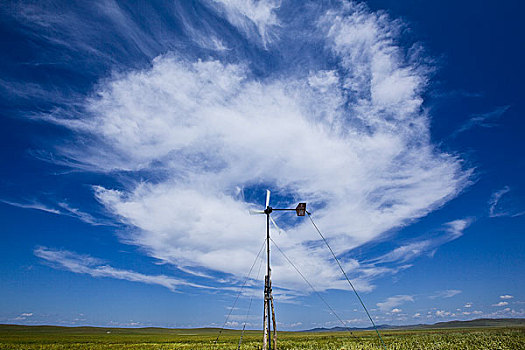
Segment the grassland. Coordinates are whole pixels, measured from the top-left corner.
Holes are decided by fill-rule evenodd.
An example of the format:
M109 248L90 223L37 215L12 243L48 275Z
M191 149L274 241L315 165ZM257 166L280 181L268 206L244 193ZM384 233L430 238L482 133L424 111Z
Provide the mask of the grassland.
M217 345L214 341L218 333L218 329L178 329L144 328L138 329L81 327L73 328L42 326L22 326L2 325L0 329L0 349L40 350L79 349L85 350L118 349L187 349L198 350L237 349L240 332L227 330L223 332ZM391 330L381 332L388 349L487 349L516 350L525 349L525 327L499 327L497 328L466 328L411 330ZM344 332L307 333L303 332L281 332L278 336L278 349L283 350L302 349L321 350L336 349L355 350L381 349L377 339L372 331L354 332L354 336ZM257 331L245 331L241 349L261 349L261 333Z

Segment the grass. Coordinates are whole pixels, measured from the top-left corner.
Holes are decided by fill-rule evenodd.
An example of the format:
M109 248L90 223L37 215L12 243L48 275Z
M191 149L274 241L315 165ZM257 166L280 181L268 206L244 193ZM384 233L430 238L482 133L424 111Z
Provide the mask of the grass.
M217 345L213 343L218 333L218 329L178 329L144 328L137 329L80 327L75 328L44 326L5 326L0 326L0 349L45 350L80 349L84 350L115 349L183 349L200 350L237 349L240 332L227 330L223 332ZM525 350L525 328L521 327L503 328L467 328L424 330L391 330L381 332L388 349L476 349ZM354 332L355 337L343 332L304 333L300 332L282 332L278 334L278 350L306 349L319 350L337 349L355 350L381 349L375 334L368 331ZM249 350L261 349L261 331L245 331L241 349Z

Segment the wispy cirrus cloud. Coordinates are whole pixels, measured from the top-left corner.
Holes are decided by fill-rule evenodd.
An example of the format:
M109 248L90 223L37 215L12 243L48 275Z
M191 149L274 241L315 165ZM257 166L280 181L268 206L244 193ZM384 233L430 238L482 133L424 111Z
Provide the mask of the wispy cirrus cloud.
M506 186L500 190L496 191L491 195L491 199L489 201L489 216L492 217L505 216L508 214L505 212L498 212L497 213L496 208L502 196L509 192L510 188Z
M209 3L218 5L219 11L223 13L230 23L237 27L241 33L245 34L248 38L253 39L254 32L258 33L263 45L270 43L275 35L272 35L272 28L279 25L276 12L281 3L281 0L208 0Z
M0 200L2 202L9 205L21 208L28 209L33 209L42 211L58 215L63 215L73 217L79 219L79 220L94 226L115 226L115 222L104 219L95 218L94 216L77 208L71 207L68 203L64 202L59 202L56 204L59 208L54 208L54 207L43 204L37 201L34 201L23 203L16 202L4 200Z
M429 297L430 299L443 298L451 298L463 292L461 290L449 289L450 290L446 290L438 292L435 294Z
M454 137L463 132L476 127L490 128L498 125L494 122L501 118L507 111L510 107L509 105L505 106L498 107L492 111L485 113L479 114L475 114L450 136Z
M58 210L54 208L49 207L43 204L37 202L33 202L21 203L10 201L4 200L0 200L2 202L9 205L21 208L28 209L33 209L42 211L54 214L61 214L60 210Z
M500 190L493 192L490 199L488 203L489 205L489 217L493 218L498 217L503 217L507 216L514 217L520 216L525 214L525 211L517 211L511 208L503 209L501 203L503 196L510 192L511 190L509 186L505 186Z
M427 83L428 59L417 49L408 54L398 43L403 24L380 12L371 12L365 5L348 2L312 7L305 4L304 11L285 12L276 1L207 1L216 16L229 20L228 35L219 35L207 27L205 34L218 38L221 44L199 58L173 46L155 56L156 45L146 39L126 10L115 3L99 3L125 45L151 60L145 67L129 69L101 80L92 93L74 108L63 107L40 116L42 120L66 127L81 142L58 146L54 160L71 167L106 175L116 182L125 177L121 186L94 186L96 199L117 221L130 229L119 234L124 242L141 247L146 254L189 271L203 269L242 277L260 245L262 219L247 214L261 188L273 188L277 206L282 198L306 201L346 268L358 272L356 284L360 290L372 290L372 279L403 267L366 266L346 255L350 250L436 210L467 187L472 170L464 169L460 157L440 151L430 140L429 116L423 107L423 93ZM300 262L304 273L324 289L348 288L308 223L304 222L291 227L273 239L296 261ZM83 22L76 30L46 32L52 39L70 42L67 50L94 52L101 61L105 57L96 51L101 42L90 40L92 29ZM459 220L447 224L446 239L419 243L384 256L383 263L403 262L447 240L457 238L467 222ZM305 284L278 254L273 263L277 283L301 291ZM179 23L198 46L203 47L203 33L191 20ZM67 26L69 16L48 19L33 9L30 13L46 26ZM73 207L60 207L89 221ZM267 45L260 49L260 37ZM294 20L279 20L284 15Z
M447 99L471 98L479 98L483 97L483 94L478 92L474 92L460 89L459 90L443 91L435 91L431 92L431 96L436 98Z
M102 260L86 255L82 255L66 250L58 250L45 247L37 247L34 251L35 255L49 263L54 267L64 269L75 273L86 274L98 278L104 277L163 286L173 291L183 286L201 288L209 288L204 286L192 283L179 279L163 275L148 275L129 270L115 268L108 265Z
M398 247L387 253L377 258L371 260L374 264L393 263L405 263L418 257L424 254L433 254L438 247L444 244L454 240L462 236L464 231L471 223L473 219L471 218L465 218L463 219L454 220L444 224L443 227L435 232L427 234L418 240Z
M64 202L59 202L58 205L63 210L59 213L68 216L74 217L84 222L94 226L115 226L115 223L105 219L99 219L86 212L84 212L77 208L71 207L68 203Z

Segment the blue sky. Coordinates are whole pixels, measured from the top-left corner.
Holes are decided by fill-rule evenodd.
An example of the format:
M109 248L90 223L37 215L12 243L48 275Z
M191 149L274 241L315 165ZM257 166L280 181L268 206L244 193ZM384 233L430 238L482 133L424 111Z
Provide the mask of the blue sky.
M304 200L378 323L409 324L487 317L525 317L523 228L525 215L523 115L523 48L519 42L522 7L518 2L386 1L351 2L206 0L190 2L121 2L16 1L1 3L1 138L0 195L1 249L0 322L27 324L193 327L222 325L255 258L255 266L227 326L261 328L263 257L256 258L264 239L264 218L247 214L264 203L265 189L272 190L272 206L294 206ZM370 326L362 309L308 221L284 215L273 215L281 230L274 230L273 239L349 326ZM293 330L341 325L276 249L272 249L273 281L279 328ZM254 305L246 318L250 298Z

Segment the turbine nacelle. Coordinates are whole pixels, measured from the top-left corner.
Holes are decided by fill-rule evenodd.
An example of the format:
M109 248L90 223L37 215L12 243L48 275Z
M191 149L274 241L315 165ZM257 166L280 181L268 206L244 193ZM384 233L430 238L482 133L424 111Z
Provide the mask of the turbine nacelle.
M268 189L267 192L265 204L265 209L263 210L258 210L250 209L249 212L252 215L264 214L268 215L272 213L274 211L290 211L295 210L297 214L297 216L305 216L306 210L306 203L299 203L296 208L280 209L275 209L270 206L270 195L271 193Z

